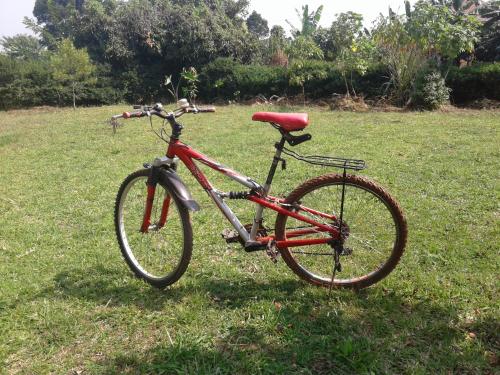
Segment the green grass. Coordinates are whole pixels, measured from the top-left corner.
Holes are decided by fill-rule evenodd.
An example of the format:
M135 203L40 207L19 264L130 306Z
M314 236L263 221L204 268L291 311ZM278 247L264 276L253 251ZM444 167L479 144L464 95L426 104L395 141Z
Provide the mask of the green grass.
M130 120L113 136L104 120L128 107L2 112L0 127L0 372L12 373L177 373L216 374L295 373L305 374L362 373L424 374L431 373L484 374L498 372L499 334L499 144L500 112L464 111L452 113L340 113L310 109L312 141L296 147L299 152L364 158L370 166L365 174L387 187L405 210L410 228L407 249L397 269L380 283L359 293L335 290L329 299L327 291L301 283L281 260L276 266L261 252L248 254L235 245L226 245L219 233L229 225L184 169L180 172L203 209L193 215L194 239L193 259L183 279L165 291L155 290L132 276L120 255L113 228L114 195L125 176L163 153L164 145L150 133L147 120ZM268 125L250 122L251 113L262 108L227 106L212 115L184 116L184 141L228 165L262 182L265 178L278 134ZM278 172L273 191L283 195L303 180L328 171L290 160L286 172ZM252 217L251 205L238 201L235 209L247 223ZM213 183L221 189L234 187L220 176L207 172ZM266 224L273 226L273 215L268 215Z

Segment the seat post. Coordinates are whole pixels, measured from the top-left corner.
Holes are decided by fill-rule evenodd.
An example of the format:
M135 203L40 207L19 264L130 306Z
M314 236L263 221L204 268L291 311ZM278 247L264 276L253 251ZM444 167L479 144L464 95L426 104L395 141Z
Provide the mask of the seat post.
M286 140L284 135L282 135L280 142L276 143L275 146L276 150L267 178L265 183L264 188L266 194L269 193L270 187L272 183L276 170L278 164L281 159L281 154Z
M276 170L278 164L281 159L281 155L285 142L285 137L286 136L282 135L281 141L275 144L276 151L264 186L264 194L267 195L270 191L271 186ZM256 211L250 234L250 241L255 241L256 235L259 228L261 224L263 213L264 206L257 205Z

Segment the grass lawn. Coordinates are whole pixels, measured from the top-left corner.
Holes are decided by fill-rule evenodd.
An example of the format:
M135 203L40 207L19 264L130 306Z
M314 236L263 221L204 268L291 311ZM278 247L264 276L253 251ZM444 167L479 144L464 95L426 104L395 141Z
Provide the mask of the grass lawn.
M230 226L185 170L179 171L203 209L192 216L194 232L193 258L184 277L166 291L157 290L134 278L121 257L113 228L114 197L124 177L164 152L164 144L151 133L147 119L130 120L113 136L105 120L129 107L119 106L103 108L17 111L1 113L0 132L0 373L93 373L236 374L429 373L484 374L499 372L499 179L500 111L459 111L451 113L342 113L310 109L312 140L293 149L305 154L326 154L366 159L369 167L364 173L389 189L406 212L409 229L408 247L397 269L383 281L359 293L335 289L329 299L328 292L300 281L281 260L275 265L261 252L248 254L236 245L228 245L219 237L222 230ZM219 108L216 114L182 117L185 128L183 140L225 164L263 183L274 151L273 144L279 134L268 125L250 122L251 113L263 107L230 106ZM329 171L290 159L286 172L278 171L273 191L283 195L303 180ZM230 202L246 223L251 221L253 207L245 201ZM228 191L233 185L220 175L206 171L215 186ZM266 224L273 226L274 215L268 214Z

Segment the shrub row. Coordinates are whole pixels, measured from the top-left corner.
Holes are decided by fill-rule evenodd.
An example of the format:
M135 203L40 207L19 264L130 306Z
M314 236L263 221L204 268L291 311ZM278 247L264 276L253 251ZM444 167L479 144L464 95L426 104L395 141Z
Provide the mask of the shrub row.
M301 92L301 88L289 85L290 77L289 68L255 65L242 65L230 59L221 58L205 66L202 70L200 77L200 95L204 100L225 99L249 99L261 94L267 97L274 95L296 95ZM463 104L485 98L495 100L500 100L500 63L483 63L464 68L452 67L447 75L446 84L451 90L450 98L453 104ZM325 77L312 79L305 84L305 92L307 97L315 99L324 98L330 98L334 93L343 94L347 91L341 74L332 63L321 61L308 61L307 67L313 77ZM354 74L352 78L354 86L357 92L369 98L384 95L389 79L389 75L385 68L381 66L370 67L366 74L362 76Z
M53 80L50 65L47 60L31 61L19 61L0 55L0 110L47 105L54 106L68 106L72 104L72 89L62 86ZM115 81L110 75L108 70L101 66L97 71L98 78L96 83L85 85L79 88L77 105L100 105L113 104L124 100L124 90L113 86Z
M257 65L243 65L230 59L220 58L203 67L200 72L199 97L205 101L213 101L217 99L234 100L243 100L253 98L259 94L269 97L273 95L284 96L293 96L302 93L301 87L290 85L290 70L284 67ZM72 105L71 89L62 87L52 80L50 69L47 61L31 62L19 62L0 55L0 109L18 108L45 105ZM80 91L77 105L99 105L116 103L121 101L136 102L146 102L154 100L161 100L168 96L165 88L158 83L158 78L162 73L157 71L150 85L139 77L139 72L131 72L115 77L105 66L100 66L97 73L99 78L96 84L84 86ZM451 90L451 101L455 104L462 104L483 98L500 100L500 63L483 63L460 69L452 66L447 76L446 84ZM344 94L346 90L344 80L334 64L323 61L307 61L305 68L314 78L307 81L304 88L307 97L312 99L331 98L332 94ZM388 80L388 74L382 66L370 68L364 76L354 74L352 80L357 93L369 98L384 95Z
M224 99L247 99L252 98L260 94L269 97L273 95L296 95L301 93L301 87L290 85L290 70L284 67L256 65L243 65L226 58L220 58L203 67L200 76L200 96L205 100ZM316 99L331 97L333 93L344 94L346 90L344 81L340 73L333 64L323 61L306 61L306 68L313 77L325 77L323 78L313 78L305 83L305 92L308 97ZM365 95L371 97L383 94L384 84L387 80L387 73L382 67L373 67L363 77L356 74L352 77L355 88Z
M485 99L500 100L500 63L481 63L468 67L460 68L452 67L449 72L446 81L447 86L451 89L451 99L453 104L465 104L474 100Z

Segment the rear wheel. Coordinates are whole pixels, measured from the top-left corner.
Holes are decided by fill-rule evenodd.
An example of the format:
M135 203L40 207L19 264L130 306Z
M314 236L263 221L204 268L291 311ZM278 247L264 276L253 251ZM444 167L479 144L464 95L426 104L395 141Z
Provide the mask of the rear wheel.
M394 269L403 253L407 236L407 224L401 209L395 200L380 186L366 178L351 175L347 175L345 181L345 189L342 232L343 248L339 258L342 270L336 270L333 282L334 286L360 289L369 286L385 277ZM308 181L299 186L286 198L285 203L301 214L328 225L339 227L342 191L344 180L342 175L334 174L327 174ZM310 283L330 288L335 260L335 250L327 244L279 249L287 265L299 276ZM288 239L286 234L298 229L312 228L312 226L287 215L279 214L276 221L275 232L277 241ZM336 220L327 219L300 209L298 205L335 216ZM309 238L332 237L326 231L306 235L299 238Z
M151 216L151 223L146 234L141 231L147 195L147 187L146 183L151 170L145 169L136 172L128 176L122 184L117 195L115 206L115 227L117 237L123 257L134 274L154 286L163 288L177 281L186 270L191 258L192 248L192 230L189 213L185 207L181 205L176 196L169 191L168 187L161 183L157 183ZM161 219L162 208L167 214L165 220ZM164 206L165 199L168 203ZM168 206L168 211L164 208Z

